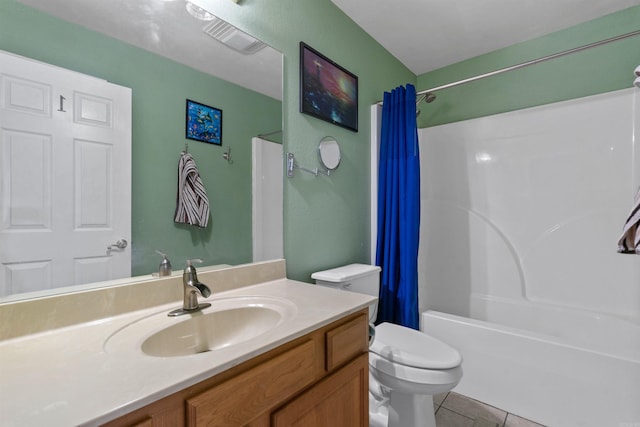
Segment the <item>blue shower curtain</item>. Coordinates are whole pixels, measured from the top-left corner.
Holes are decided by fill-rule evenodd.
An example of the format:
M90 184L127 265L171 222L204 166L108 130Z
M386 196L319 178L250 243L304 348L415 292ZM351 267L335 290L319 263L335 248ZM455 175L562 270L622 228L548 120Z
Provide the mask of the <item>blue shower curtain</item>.
M419 236L420 204L420 184L419 153L416 118L416 91L413 85L408 84L405 89L401 86L395 89L391 93L385 92L383 101L378 178L378 214L376 264L382 268L379 305L377 323L390 322L415 329L419 329L418 304L418 284L417 263Z

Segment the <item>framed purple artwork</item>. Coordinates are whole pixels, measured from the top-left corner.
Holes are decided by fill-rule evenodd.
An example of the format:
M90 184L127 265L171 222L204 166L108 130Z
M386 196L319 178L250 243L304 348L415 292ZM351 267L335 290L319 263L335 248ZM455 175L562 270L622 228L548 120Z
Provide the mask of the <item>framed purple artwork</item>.
M300 42L300 112L357 132L358 128L358 78L354 75L303 42Z

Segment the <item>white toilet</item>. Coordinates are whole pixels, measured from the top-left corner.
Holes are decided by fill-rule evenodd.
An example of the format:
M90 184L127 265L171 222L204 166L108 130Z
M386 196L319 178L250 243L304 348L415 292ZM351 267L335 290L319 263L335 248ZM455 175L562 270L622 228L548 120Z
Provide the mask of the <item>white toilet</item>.
M436 427L432 395L447 392L457 385L462 376L462 358L459 352L446 344L422 332L390 323L383 323L375 327L375 339L369 348L370 385L370 427ZM362 264L352 264L334 269L313 273L311 277L320 285L371 295L379 297L380 267ZM377 303L369 308L370 322L375 321L377 314Z

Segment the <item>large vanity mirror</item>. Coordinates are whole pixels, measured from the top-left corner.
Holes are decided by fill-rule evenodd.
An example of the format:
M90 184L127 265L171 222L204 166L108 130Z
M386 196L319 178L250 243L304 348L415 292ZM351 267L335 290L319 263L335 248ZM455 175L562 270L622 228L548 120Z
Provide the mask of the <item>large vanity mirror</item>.
M131 235L123 235L109 243L113 250L103 256L130 256L131 262L130 275L146 280L157 270L161 259L156 250L167 253L175 271L181 271L186 259L201 258L205 265L232 265L252 262L252 138L268 134L267 140L282 144L282 69L283 55L240 29L235 28L183 0L120 0L98 1L74 0L6 0L0 19L0 50L98 78L131 89ZM203 228L174 223L179 157L185 149L193 156L207 192L211 214L208 227ZM223 112L222 145L185 140L185 102L188 98ZM69 284L45 284L40 289L33 279L34 286L27 289L0 288L0 302L77 290ZM229 46L214 37L220 25L249 43L245 46ZM5 268L4 249L0 249L0 272L5 278L12 273ZM120 238L129 242L125 249L114 246ZM118 282L110 281L81 286L106 286ZM6 182L0 186L0 198L7 195ZM53 109L58 109L58 95L54 93ZM110 189L115 193L126 190L121 187ZM52 274L44 268L43 277Z

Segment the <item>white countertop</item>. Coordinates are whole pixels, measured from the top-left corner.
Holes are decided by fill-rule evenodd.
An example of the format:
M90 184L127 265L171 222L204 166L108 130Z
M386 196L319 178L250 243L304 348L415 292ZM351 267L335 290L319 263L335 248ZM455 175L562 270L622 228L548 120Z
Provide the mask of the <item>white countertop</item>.
M369 296L341 291L286 279L281 279L214 294L202 302L238 296L264 296L288 300L297 306L292 319L257 337L224 349L186 356L165 358L148 356L139 350L142 338L121 351L111 349L105 352L105 343L110 336L124 327L144 317L181 307L181 301L124 314L96 321L7 340L0 342L0 424L5 427L98 425L116 418L203 380L347 315L366 307L375 299ZM177 322L182 320L182 316L173 319Z

